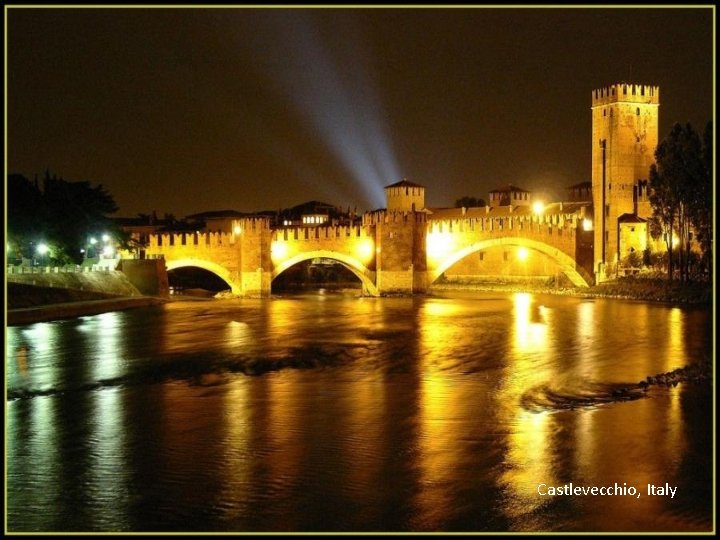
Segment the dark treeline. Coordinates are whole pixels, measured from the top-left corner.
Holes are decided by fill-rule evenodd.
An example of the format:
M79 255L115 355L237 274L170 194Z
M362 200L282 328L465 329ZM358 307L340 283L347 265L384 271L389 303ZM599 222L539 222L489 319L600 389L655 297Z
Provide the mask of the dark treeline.
M92 186L89 181L69 181L47 171L42 182L32 181L20 174L9 174L7 185L7 241L9 249L8 259L33 259L37 257L37 247L43 243L49 248L44 262L56 264L81 263L91 237L99 238L103 234L109 234L116 243L124 244L127 240L126 235L122 233L109 216L118 211L118 207L110 193L101 185Z
M708 122L702 136L696 132L690 124L683 125L676 123L667 137L659 143L655 153L655 164L651 165L649 183L650 202L654 212L649 227L654 238L663 238L668 251L667 263L668 277L671 281L676 274L683 283L700 277L707 279L712 273L713 199L713 144L712 123ZM699 248L699 256L691 249L694 242ZM678 245L674 245L676 236Z

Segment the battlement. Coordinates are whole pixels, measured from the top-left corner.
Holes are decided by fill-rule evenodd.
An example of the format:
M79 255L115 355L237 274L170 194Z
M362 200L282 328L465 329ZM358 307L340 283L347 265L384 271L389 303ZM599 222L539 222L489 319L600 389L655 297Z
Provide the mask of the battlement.
M363 225L353 225L349 226L337 225L332 225L328 226L300 227L286 227L274 229L273 234L273 240L291 241L312 240L336 239L356 237L355 238L373 237L374 233L367 227Z
M149 247L151 250L163 247L193 245L219 246L235 244L238 240L239 234L214 232L208 233L183 233L172 233L152 234L148 235Z
M490 232L516 229L521 230L529 226L545 226L563 229L568 228L577 228L585 214L584 208L578 211L562 212L548 212L540 215L532 213L497 215L492 214L434 219L427 222L427 233L448 233L472 231L476 230Z
M240 226L242 230L266 230L270 228L270 219L266 217L247 217L232 221L236 224Z
M379 223L407 223L411 222L418 223L425 223L427 219L426 213L422 212L418 212L398 210L380 210L378 211L370 212L363 215L362 220L363 225L375 225Z
M633 103L654 104L659 105L659 99L660 95L659 86L642 85L627 83L617 83L606 87L594 90L592 91L592 107L607 105L613 103L617 103L626 102Z

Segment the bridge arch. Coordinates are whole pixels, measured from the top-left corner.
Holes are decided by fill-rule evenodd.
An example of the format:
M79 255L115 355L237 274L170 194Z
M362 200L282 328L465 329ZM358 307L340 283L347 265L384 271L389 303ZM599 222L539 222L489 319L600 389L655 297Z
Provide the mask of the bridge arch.
M336 260L348 269L359 278L363 286L364 292L372 296L380 296L379 292L375 284L374 273L369 270L359 261L353 257L340 252L327 250L315 250L300 253L280 263L273 269L272 278L273 280L283 272L292 266L306 260L317 258L323 258Z
M576 263L574 259L559 249L545 243L521 237L504 237L500 238L487 239L472 244L445 257L436 268L429 271L429 283L432 283L453 265L465 257L475 252L497 246L517 246L535 250L546 255L560 266L561 270L576 287L589 287L589 282L576 270Z
M186 259L166 260L166 265L167 271L169 271L185 267L197 267L210 272L216 275L226 282L231 288L232 294L241 294L241 285L233 280L230 272L223 266L208 260L187 258Z

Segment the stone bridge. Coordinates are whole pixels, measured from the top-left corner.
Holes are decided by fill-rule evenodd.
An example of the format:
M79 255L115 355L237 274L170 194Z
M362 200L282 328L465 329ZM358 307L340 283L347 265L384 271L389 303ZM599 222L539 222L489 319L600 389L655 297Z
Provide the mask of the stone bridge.
M497 246L520 246L540 252L555 262L575 286L586 286L592 283L592 231L586 231L588 219L585 215L585 205L577 203L555 203L546 207L542 213L535 213L527 206L488 207L413 211L382 210L364 214L361 223L351 226L272 227L269 219L261 216L236 220L230 233L176 233L151 235L146 253L150 256L164 256L168 270L189 266L199 267L214 273L229 284L233 293L242 296L269 296L274 278L301 261L319 258L332 259L344 265L360 279L365 295L422 293L451 266L470 254Z

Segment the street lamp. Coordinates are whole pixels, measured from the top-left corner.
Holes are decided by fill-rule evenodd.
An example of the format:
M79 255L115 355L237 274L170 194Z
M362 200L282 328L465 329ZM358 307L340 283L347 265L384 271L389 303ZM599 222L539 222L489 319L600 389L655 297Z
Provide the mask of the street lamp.
M44 257L45 255L48 251L48 247L45 243L41 243L37 246L36 250L41 259L41 266L45 265L44 264Z
M97 243L97 239L94 237L90 237L88 241L89 243L88 249L85 251L85 255L86 259L89 259L94 257L97 255L97 251L95 247ZM91 251L92 248L92 253Z

